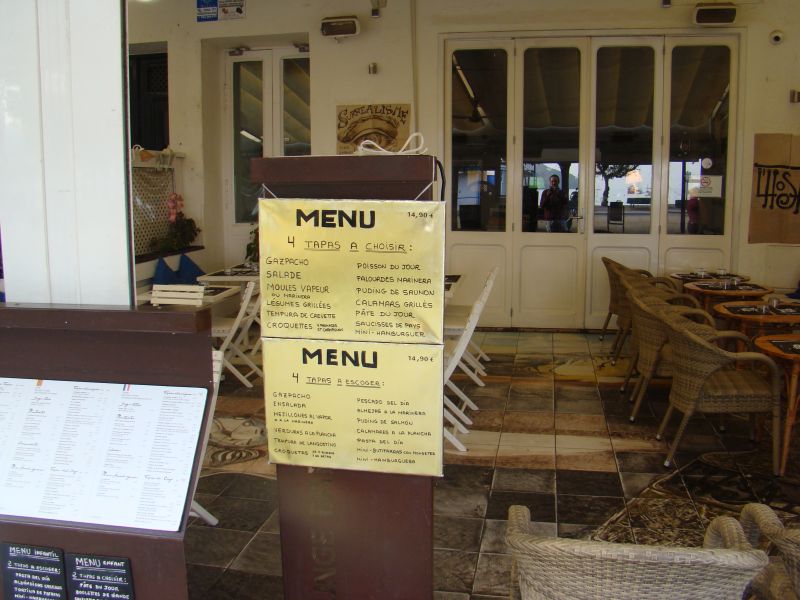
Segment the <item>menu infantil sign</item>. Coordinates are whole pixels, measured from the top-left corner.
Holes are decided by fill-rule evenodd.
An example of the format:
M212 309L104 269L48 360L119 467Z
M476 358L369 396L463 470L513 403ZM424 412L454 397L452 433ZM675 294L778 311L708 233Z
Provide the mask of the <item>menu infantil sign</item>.
M276 199L260 201L261 311L266 406L270 461L284 464L423 475L442 474L442 425L444 265L444 203L422 201Z

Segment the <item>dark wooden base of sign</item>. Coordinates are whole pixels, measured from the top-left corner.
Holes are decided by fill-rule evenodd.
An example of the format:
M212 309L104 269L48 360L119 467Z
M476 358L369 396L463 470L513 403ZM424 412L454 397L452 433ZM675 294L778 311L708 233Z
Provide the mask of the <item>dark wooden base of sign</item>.
M210 399L213 389L211 374L210 310L183 311L131 310L121 307L87 307L44 305L5 305L0 308L0 376L7 377L199 387L206 387ZM183 540L193 488L188 490L180 532L162 532L134 529L123 530L75 523L56 523L35 519L24 519L0 515L0 541L61 549L65 553L91 554L127 558L130 562L136 600L186 600L188 596ZM198 452L191 478L195 481L201 457Z
M430 600L432 596L433 543L432 539L433 481L431 477L299 467L278 465L279 507L285 600L322 600L346 598L350 600Z
M279 505L285 600L367 600L431 600L433 585L433 478L420 476L297 467L278 465ZM432 199L435 162L432 156L396 156L341 156L260 158L251 160L251 182L265 184L272 195L284 198L373 199Z
M27 523L0 522L0 540L22 544L61 548L65 553L74 552L85 554L123 556L130 559L136 600L188 600L183 538L150 537L143 533L129 534L113 531L100 531L74 527ZM9 600L4 598L0 588L0 600Z

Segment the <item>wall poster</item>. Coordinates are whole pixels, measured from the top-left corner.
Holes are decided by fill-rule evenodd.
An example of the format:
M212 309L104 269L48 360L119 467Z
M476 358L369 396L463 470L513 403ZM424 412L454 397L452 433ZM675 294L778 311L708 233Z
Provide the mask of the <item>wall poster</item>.
M752 193L748 242L753 243L771 243L800 244L800 137L787 134L757 134L755 138Z
M386 150L394 152L399 151L408 139L410 134L410 104L360 104L356 105L338 105L336 109L337 113L337 155L354 154L360 143L368 139Z
M269 458L272 463L434 476L442 474L444 249L444 203L427 201L262 199L259 206L260 242L261 316Z

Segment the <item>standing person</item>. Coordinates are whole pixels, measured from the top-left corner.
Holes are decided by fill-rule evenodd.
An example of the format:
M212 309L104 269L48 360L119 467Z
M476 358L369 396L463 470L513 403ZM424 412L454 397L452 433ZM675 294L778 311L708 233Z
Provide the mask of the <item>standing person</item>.
M560 178L556 175L551 175L549 179L550 187L542 192L540 206L542 210L543 218L547 223L547 230L550 232L567 232L566 221L567 216L568 200L565 194L560 188Z

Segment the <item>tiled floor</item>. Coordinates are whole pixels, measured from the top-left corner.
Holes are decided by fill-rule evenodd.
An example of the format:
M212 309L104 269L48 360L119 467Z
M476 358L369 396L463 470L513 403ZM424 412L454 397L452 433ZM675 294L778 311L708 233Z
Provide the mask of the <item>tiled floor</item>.
M687 431L673 469L664 469L665 442L655 440L656 429L666 407L667 382L656 382L635 424L628 422L630 406L619 390L627 361L612 366L608 359L610 338L600 342L598 335L555 333L478 332L476 338L491 357L484 388L460 379L459 384L479 406L472 431L462 438L469 451L461 453L446 447L444 477L436 482L434 502L434 586L436 600L484 600L508 597L510 560L503 543L508 506L520 503L529 507L540 534L651 544L700 545L707 522L720 514L733 514L747 501L767 502L789 521L800 517L800 463L794 456L787 477L777 480L770 476L770 441L765 433L757 443L749 440L749 421L729 416L721 433L719 418L694 418ZM194 519L186 535L191 598L197 599L276 599L283 598L274 468L265 461L263 389L248 390L223 381L204 471L198 487L197 500L221 520L213 529Z

